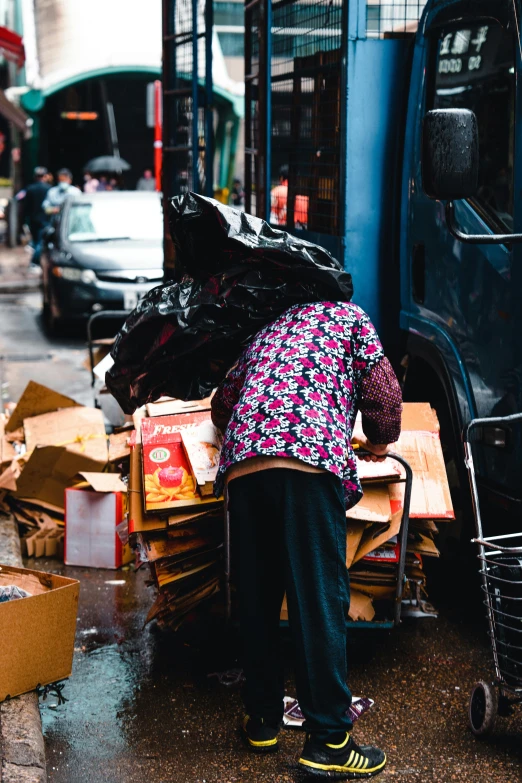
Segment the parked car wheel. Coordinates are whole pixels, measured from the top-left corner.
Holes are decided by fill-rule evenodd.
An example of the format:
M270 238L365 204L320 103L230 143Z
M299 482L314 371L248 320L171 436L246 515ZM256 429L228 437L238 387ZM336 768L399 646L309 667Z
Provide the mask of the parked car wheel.
M472 732L478 737L484 737L490 734L493 730L498 712L498 692L495 686L480 680L475 686L471 694L469 705L469 720Z

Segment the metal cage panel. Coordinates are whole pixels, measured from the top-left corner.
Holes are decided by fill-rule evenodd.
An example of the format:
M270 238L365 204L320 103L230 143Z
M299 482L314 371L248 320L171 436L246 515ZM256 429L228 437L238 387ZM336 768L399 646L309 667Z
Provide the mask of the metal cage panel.
M366 18L367 33L368 37L381 38L391 34L404 33L414 33L417 29L419 20L426 4L427 0L368 0Z
M212 0L163 0L163 75L164 117L163 150L164 160L163 189L167 197L184 193L190 190L212 195L213 126L212 109Z
M279 0L273 4L271 91L272 102L271 223L291 229L300 228L331 235L340 235L341 104L343 0L292 0Z

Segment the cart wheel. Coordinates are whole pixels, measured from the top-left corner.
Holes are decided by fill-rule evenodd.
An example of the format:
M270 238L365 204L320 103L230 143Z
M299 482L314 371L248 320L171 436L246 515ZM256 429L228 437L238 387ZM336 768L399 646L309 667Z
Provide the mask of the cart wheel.
M469 720L471 728L474 734L479 737L483 737L489 734L493 730L498 710L498 693L496 687L481 680L475 685L471 694L469 705Z

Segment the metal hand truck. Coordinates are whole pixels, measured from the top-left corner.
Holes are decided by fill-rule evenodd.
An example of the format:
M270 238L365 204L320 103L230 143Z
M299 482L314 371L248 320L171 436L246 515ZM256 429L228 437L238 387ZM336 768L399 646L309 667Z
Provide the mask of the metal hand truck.
M400 455L393 453L385 455L403 465L406 475L403 510L399 538L400 550L396 591L394 604L393 619L369 622L363 621L353 622L347 619L347 626L362 629L389 629L399 624L401 619L401 606L405 581L405 570L410 508L413 473L409 463ZM225 582L224 586L226 619L229 623L232 613L231 586L231 553L230 524L228 510L228 497L225 489L224 538ZM357 454L362 455L366 453L361 450Z
M497 715L510 715L511 706L522 702L522 532L484 538L475 468L472 454L471 433L479 427L501 425L522 421L522 414L515 414L510 416L478 419L472 420L464 430L465 463L468 470L476 529L476 537L471 541L478 545L478 555L484 600L486 606L495 670L495 682L480 681L475 684L470 697L469 708L469 720L472 731L477 736L485 736L493 730Z

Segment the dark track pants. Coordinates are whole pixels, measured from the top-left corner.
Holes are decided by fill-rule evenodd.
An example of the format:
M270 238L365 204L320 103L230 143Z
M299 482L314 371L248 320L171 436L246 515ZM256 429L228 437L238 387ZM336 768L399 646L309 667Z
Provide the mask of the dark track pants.
M319 733L320 738L352 728L346 712L351 702L351 694L347 686L346 620L349 603L349 585L346 564L346 514L341 480L330 473L310 473L277 467L232 479L228 486L232 544L232 562L238 584L241 632L243 644L243 665L246 681L244 698L247 714L263 718L268 723L276 725L283 719L284 678L279 647L279 619L283 596L286 590L291 637L293 641L297 697L306 719L305 730Z

